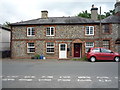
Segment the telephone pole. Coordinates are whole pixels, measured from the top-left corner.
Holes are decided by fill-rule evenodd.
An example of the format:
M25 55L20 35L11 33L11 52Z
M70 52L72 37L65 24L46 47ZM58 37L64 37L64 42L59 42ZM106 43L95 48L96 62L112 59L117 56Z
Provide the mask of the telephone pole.
M101 5L100 8L100 24L99 37L99 47L102 47L102 40L101 36L102 32L102 28L101 17Z

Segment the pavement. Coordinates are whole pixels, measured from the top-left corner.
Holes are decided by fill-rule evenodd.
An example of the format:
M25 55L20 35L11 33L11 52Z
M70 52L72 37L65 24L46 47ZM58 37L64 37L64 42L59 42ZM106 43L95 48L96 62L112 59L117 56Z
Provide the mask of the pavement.
M3 59L2 62L2 74L0 77L0 78L2 81L2 87L5 88L118 88L118 63L120 62L95 62L95 63L84 61L80 62L82 61L63 60L55 60L51 59L47 60L43 60L25 59Z

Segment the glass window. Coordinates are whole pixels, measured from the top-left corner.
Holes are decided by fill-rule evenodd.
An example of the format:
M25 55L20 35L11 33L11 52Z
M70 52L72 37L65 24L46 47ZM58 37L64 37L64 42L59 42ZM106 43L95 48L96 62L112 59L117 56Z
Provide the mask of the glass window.
M35 32L34 27L28 27L27 30L27 36L34 36L35 34Z
M94 35L94 26L86 26L85 33L85 35Z
M35 52L35 48L34 43L27 43L27 53L34 53Z
M100 52L100 48L95 48L94 50L93 48L93 52Z
M65 51L65 44L61 44L60 49L61 51Z
M49 42L47 43L46 44L46 52L49 53L54 53L54 43L53 42Z
M86 50L87 53L89 49L90 48L94 47L94 43L92 42L86 42L85 46Z
M54 36L54 27L47 27L46 34L46 36Z
M101 47L101 52L106 53L111 53L111 50L106 49L102 48Z
M103 40L103 47L108 48L106 49L110 49L110 40Z
M110 33L110 29L109 24L108 24L104 25L104 27L103 32L106 33Z

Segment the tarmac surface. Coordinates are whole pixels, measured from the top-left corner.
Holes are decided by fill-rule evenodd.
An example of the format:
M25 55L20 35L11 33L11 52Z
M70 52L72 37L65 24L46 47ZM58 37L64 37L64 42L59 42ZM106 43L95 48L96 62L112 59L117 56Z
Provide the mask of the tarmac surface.
M2 62L2 74L0 77L0 78L2 81L2 87L5 88L118 88L118 63L120 62L93 62L95 63L85 61L81 61L63 60L38 60L32 59L34 60L28 59L12 59L14 60L8 59L3 59Z

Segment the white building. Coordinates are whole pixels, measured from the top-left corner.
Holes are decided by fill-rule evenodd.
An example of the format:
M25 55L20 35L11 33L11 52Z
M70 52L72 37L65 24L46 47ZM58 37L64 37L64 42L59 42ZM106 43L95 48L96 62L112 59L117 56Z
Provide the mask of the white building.
M10 38L11 34L10 33L10 29L7 28L1 25L0 26L0 52L5 51L10 51Z

